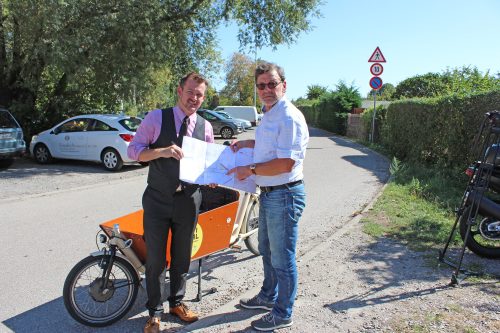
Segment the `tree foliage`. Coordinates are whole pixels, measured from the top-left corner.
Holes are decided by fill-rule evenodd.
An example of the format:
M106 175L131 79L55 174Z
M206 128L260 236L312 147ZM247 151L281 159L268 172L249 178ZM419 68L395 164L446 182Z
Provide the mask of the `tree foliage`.
M164 103L175 97L175 87L179 76L190 70L198 70L210 77L218 70L220 63L216 34L219 25L225 21L235 21L240 28L239 40L242 46L260 47L295 42L301 32L310 30L310 18L318 15L319 0L251 1L217 0L141 0L44 0L0 0L0 104L9 107L27 130L28 134L46 128L66 116L98 110L109 112L115 111L120 104L149 107ZM267 25L261 22L274 22Z
M477 68L464 66L463 68L448 69L442 73L429 73L422 75L418 75L404 80L398 84L393 95L394 99L421 97L436 97L451 94L468 94L489 91L495 89L500 88L500 77L491 76L488 71L483 75Z
M345 82L341 81L337 85L334 94L334 111L342 113L350 113L353 108L361 107L362 101L361 96L358 88L352 85L348 86Z
M345 135L347 123L347 116L352 110L354 108L360 107L362 102L359 89L352 85L349 86L342 81L337 84L335 91L324 94L320 99L313 107L317 113L317 121L321 127L338 134Z
M328 92L328 88L320 85L309 85L308 87L307 85L307 90L306 97L308 100L312 100L320 98L323 95Z
M254 61L244 54L238 53L234 53L233 55L226 65L226 86L221 90L221 95L228 104L233 105L253 105L254 101L254 75L255 65Z

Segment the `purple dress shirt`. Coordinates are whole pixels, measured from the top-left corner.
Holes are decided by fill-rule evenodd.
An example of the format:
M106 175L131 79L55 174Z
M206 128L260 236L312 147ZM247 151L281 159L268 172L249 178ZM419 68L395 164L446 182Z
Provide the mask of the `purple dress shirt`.
M130 158L138 162L140 153L145 149L149 148L149 145L155 142L159 137L162 124L162 112L159 108L148 113L137 130L132 142L130 143L127 151L129 158ZM173 107L175 125L177 137L185 115L183 111L177 106ZM214 138L212 125L207 120L205 123L205 142L214 143ZM195 127L197 118L196 112L189 117L189 124L186 135L191 137Z

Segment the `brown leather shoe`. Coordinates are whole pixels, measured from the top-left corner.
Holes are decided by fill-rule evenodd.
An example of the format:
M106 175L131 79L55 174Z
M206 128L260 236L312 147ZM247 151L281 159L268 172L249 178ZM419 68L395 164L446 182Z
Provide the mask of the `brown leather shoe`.
M144 333L159 333L160 331L160 318L158 317L150 317L146 324L144 328Z
M170 308L169 312L174 315L178 317L183 321L188 322L193 322L199 320L198 315L194 312L188 309L188 307L184 304L182 303L176 307Z

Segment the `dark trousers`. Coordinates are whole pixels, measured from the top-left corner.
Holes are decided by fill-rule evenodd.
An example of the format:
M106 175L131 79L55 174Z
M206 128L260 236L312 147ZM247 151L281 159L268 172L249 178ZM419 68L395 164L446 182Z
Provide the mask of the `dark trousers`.
M160 316L163 312L162 292L161 288L162 282L165 278L166 258L166 249L169 229L172 233L170 252L171 259L169 272L170 284L169 306L173 307L179 305L185 294L187 275L189 270L193 236L197 221L201 199L201 193L199 188L192 190L179 192L170 197L148 186L143 196L144 218L143 222L146 247L146 286L148 298L146 305L150 316Z

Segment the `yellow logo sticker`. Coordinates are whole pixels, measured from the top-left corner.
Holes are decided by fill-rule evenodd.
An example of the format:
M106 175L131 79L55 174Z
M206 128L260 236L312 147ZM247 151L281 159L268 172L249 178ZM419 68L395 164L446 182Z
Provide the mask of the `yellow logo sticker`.
M200 248L203 240L203 231L200 225L201 224L197 224L193 237L192 249L192 253L191 258L194 257Z

